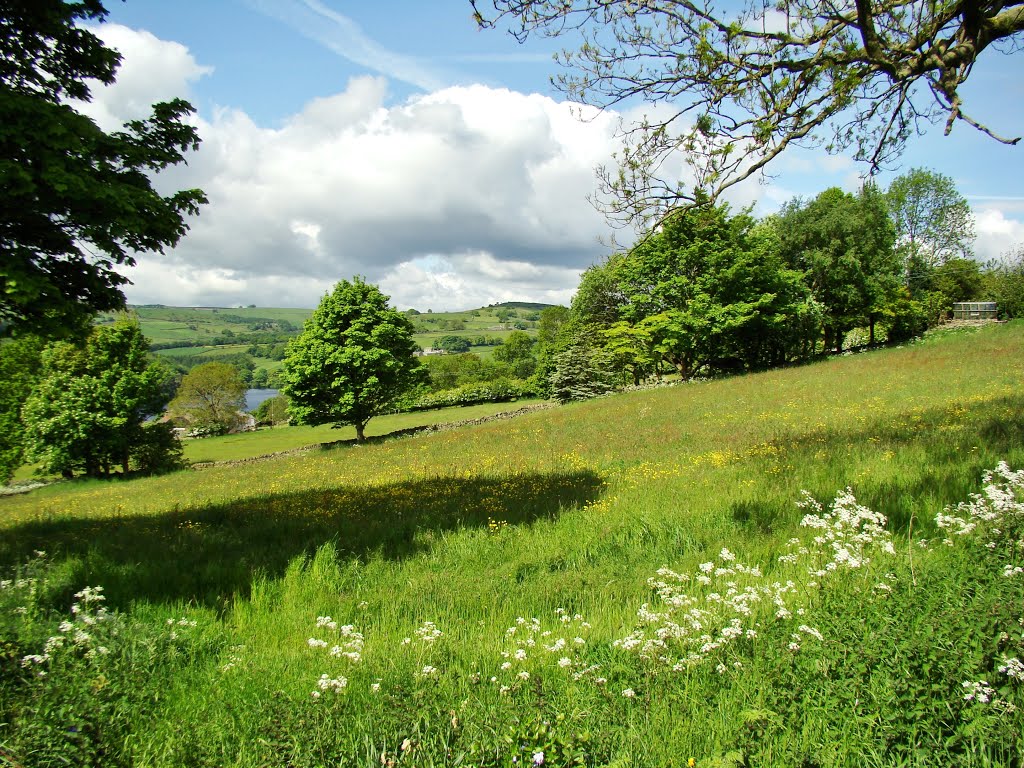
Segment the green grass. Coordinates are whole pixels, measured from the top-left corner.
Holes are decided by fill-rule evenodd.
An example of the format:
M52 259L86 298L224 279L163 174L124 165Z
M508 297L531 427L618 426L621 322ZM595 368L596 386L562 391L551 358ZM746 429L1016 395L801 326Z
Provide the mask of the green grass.
M312 313L312 309L248 308L227 308L207 309L180 307L132 307L131 311L138 317L144 334L152 343L193 342L220 336L229 330L235 333L250 333L245 321L259 319L284 320L301 329L303 323ZM243 322L231 319L242 318Z
M995 679L1002 655L1022 655L1020 582L1001 576L1005 559L1021 564L1010 543L919 546L919 539L941 540L933 515L978 489L981 473L1001 459L1024 467L1024 325L1009 324L769 373L621 395L451 431L133 481L75 481L0 500L0 563L9 570L46 549L48 583L37 588L28 613L12 614L13 591L0 612L0 748L25 765L512 765L544 750L547 765L700 766L1021 765L1022 715L964 702L962 681ZM687 672L677 672L613 645L637 628L640 605L664 610L648 581L661 566L693 575L724 548L763 570L765 581L793 579L793 619L776 619L773 604L754 608L757 636L730 643ZM873 553L871 565L820 580L777 560L799 528L801 488L826 502L848 485L860 502L889 517L897 554ZM47 678L30 677L18 660L40 650L80 588L101 583L123 622L107 656L54 661ZM358 664L308 646L309 637L339 642L342 631L315 626L318 615L354 625L366 638ZM541 646L565 636L568 648L548 653L532 645L525 662L511 656L534 616ZM344 692L310 696L322 674L348 679ZM1020 689L1000 678L999 697L1024 707ZM444 633L434 644L416 634L428 620ZM209 446L220 456L243 450L241 441ZM797 629L804 622L823 633L819 642ZM560 622L559 607L588 621ZM166 626L185 616L197 626Z
M260 429L254 432L184 441L184 457L192 463L238 460L298 449L319 444L355 440L355 430L352 426L336 428L330 425L316 426L285 426ZM474 406L380 416L371 420L366 427L366 436L371 441L399 432L423 426L445 424L481 418L516 410L535 403L535 400L507 403L493 403Z

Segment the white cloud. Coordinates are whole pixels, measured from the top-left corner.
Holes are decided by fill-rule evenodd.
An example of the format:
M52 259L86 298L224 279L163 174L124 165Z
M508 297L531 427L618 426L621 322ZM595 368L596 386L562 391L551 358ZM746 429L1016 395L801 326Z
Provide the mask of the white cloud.
M581 270L603 258L610 231L585 198L594 190L593 167L609 162L618 145L615 113L589 113L587 122L578 120L572 105L546 97L475 85L437 90L396 105L387 102L387 81L379 76L354 78L343 92L316 99L274 129L259 126L245 112L227 109L195 118L204 143L187 165L170 169L157 178L160 190L202 187L210 199L179 246L165 254L141 254L126 292L132 303L288 306L314 306L335 281L358 274L380 284L398 306L422 309L462 309L505 300L568 302ZM96 88L90 113L117 122L146 113L152 101L187 94L189 83L209 72L182 46L122 27L103 25L102 34L125 54L121 77L113 88ZM1007 214L1007 201L987 201L978 209L979 257L997 256L1024 238L1024 222ZM814 177L818 191L851 172L845 161L796 155L785 183L800 186L800 176ZM751 179L729 195L736 204L758 203L766 214L790 197L788 188Z
M161 40L146 31L137 31L117 24L110 23L89 28L108 45L123 55L115 87L107 88L97 83L93 87L93 102L76 105L79 110L92 118L106 131L119 129L126 121L150 116L152 104L177 98L188 98L190 83L213 72L213 68L199 65L185 46L178 43Z
M371 281L384 281L396 304L424 308L465 308L504 299L567 301L582 270L606 253L598 238L606 233L604 221L585 199L594 187L593 167L608 160L616 145L614 115L593 115L589 123L577 120L569 103L476 85L443 89L388 106L386 81L376 76L352 79L344 92L314 100L275 129L258 125L243 111L224 109L196 118L203 144L184 166L169 169L157 178L160 190L202 187L210 201L180 244L165 254L141 254L126 292L133 303L314 305L335 280L361 274ZM205 72L182 47L158 41L146 33L116 29L129 77L110 88L97 88L90 110L121 122L140 104L187 90L188 82ZM148 95L139 85L150 72L162 91ZM444 267L424 269L424 257L442 259Z
M1000 208L990 207L980 209L976 207L975 212L977 237L975 244L975 257L983 262L993 259L999 259L1018 246L1024 245L1024 218L1016 218L1008 216ZM995 201L988 204L995 205Z
M450 311L508 301L529 301L568 305L579 281L580 269L552 266L541 266L519 261L501 261L485 251L448 256L429 255L398 264L379 281L381 289L392 297L400 308L429 308L442 311Z

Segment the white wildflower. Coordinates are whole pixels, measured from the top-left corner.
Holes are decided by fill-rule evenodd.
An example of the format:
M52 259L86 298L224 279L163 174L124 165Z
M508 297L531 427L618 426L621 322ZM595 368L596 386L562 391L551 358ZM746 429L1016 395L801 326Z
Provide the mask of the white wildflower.
M1003 658L1003 664L998 667L998 671L1012 679L1024 682L1024 665L1019 658Z
M986 681L964 681L961 686L966 690L963 698L965 701L986 704L990 703L992 697L995 692Z
M332 678L326 674L322 674L318 682L318 688L322 691L333 691L339 694L348 684L348 680L344 677Z

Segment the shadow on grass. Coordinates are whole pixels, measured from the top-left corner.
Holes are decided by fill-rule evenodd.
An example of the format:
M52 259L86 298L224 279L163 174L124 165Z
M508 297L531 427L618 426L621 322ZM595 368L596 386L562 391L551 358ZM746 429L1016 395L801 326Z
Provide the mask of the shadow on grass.
M514 475L503 478L441 478L367 487L345 487L246 499L196 510L92 520L72 519L28 523L5 530L0 549L0 567L5 571L31 557L34 550L45 550L56 562L69 561L78 584L103 585L111 606L126 607L134 600L190 602L221 609L236 595L247 595L255 575L279 576L296 555L312 555L319 546L332 541L340 557L404 559L430 549L448 531L487 527L493 521L516 525L554 519L563 511L581 506L600 497L604 484L598 474L583 472Z
M734 501L729 509L734 520L764 534L800 519L803 514L795 505L798 489L805 488L826 507L841 487L852 486L858 502L887 516L890 530L904 534L909 530L935 532L934 515L946 506L957 504L980 490L979 481L983 472L1005 458L1015 469L1024 466L1024 394L997 398L973 405L969 411L956 411L946 406L918 413L912 418L879 420L856 430L838 430L782 437L772 442L778 452L769 459L756 461L758 471L776 474L780 492ZM847 448L851 446L874 445L879 452L888 451L892 461L901 462L899 477L882 480L856 476L857 466L847 463ZM816 479L811 481L798 469L795 476L777 472L779 464L795 467L811 467ZM822 486L823 473L837 478L834 487ZM902 457L912 452L912 463Z

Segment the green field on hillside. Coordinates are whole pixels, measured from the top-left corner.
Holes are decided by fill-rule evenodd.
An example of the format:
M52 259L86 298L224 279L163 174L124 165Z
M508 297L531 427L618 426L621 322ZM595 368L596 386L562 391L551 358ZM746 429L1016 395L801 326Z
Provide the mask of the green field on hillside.
M759 374L616 395L460 429L143 479L62 483L0 501L0 759L12 765L263 766L1020 766L1024 760L1024 629L1024 507L992 491L1001 512L976 501L976 518L940 529L935 515L980 491L984 472L1003 460L1024 468L1024 323L934 333L918 343Z
M152 343L161 347L160 352L170 357L215 352L227 352L225 343L215 348L203 344L207 341L227 335L258 335L262 332L278 332L280 328L268 326L283 321L293 329L291 333L298 333L306 319L312 314L312 309L247 307L229 308L208 308L153 306L134 306L129 309L138 317L144 334ZM504 339L519 324L528 332L535 332L537 315L545 305L525 305L512 302L496 306L460 312L408 312L407 316L417 329L414 340L423 348L431 347L438 338L447 335L460 335L470 337L485 336ZM248 340L241 351L254 342ZM171 347L176 342L187 346Z
M262 428L255 432L219 436L184 441L184 457L192 463L242 460L319 444L355 441L355 428L350 426L336 428L329 424L318 426L282 426L271 428ZM366 426L365 433L368 439L385 438L393 433L431 425L441 425L489 417L534 405L538 401L518 401L503 403L491 403L473 406L387 415L374 418Z
M247 326L264 320L285 321L300 330L303 323L312 313L312 309L288 308L201 308L134 306L129 310L138 316L145 335L154 343L163 343L177 341L201 341L204 336L220 336L226 331L239 332L247 330Z

